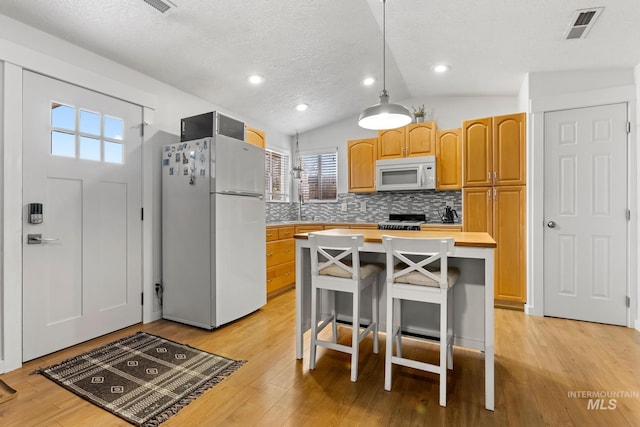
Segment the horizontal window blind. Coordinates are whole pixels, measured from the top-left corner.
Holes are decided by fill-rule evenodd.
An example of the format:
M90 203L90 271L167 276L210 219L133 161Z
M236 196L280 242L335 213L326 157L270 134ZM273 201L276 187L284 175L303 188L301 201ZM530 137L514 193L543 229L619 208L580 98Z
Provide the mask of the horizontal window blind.
M302 191L303 201L320 200L336 200L337 194L337 152L333 152L301 154L301 162L303 170Z
M266 201L289 201L289 156L281 153L266 149L265 152L265 197Z

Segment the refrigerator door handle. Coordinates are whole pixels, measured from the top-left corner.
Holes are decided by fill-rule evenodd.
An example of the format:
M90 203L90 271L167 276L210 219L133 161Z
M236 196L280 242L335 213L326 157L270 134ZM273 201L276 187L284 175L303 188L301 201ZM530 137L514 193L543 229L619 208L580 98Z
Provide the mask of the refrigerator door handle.
M250 197L254 197L262 199L264 198L263 194L259 193L247 192L238 191L230 190L224 190L220 192L220 194L227 195L241 196Z

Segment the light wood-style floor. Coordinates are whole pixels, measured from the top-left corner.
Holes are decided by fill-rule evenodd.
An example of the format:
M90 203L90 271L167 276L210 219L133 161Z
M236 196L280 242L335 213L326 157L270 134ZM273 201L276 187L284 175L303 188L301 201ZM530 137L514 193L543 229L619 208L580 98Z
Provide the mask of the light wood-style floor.
M162 426L340 426L417 425L479 426L640 426L640 333L634 329L551 318L529 317L518 311L496 309L496 408L494 413L484 409L484 379L483 356L479 352L455 348L454 370L449 373L446 409L438 406L438 379L435 375L395 366L392 392L383 391L384 353L372 354L370 338L363 342L358 383L349 381L349 355L320 348L316 371L308 371L308 359L296 361L294 335L295 295L292 289L269 300L268 305L256 313L215 331L207 331L163 320L128 328L24 364L22 368L0 376L5 382L18 391L16 398L0 405L0 426L125 426L130 425L38 375L29 375L33 370L45 367L140 330L145 331L228 357L249 360L240 370L204 394L166 422ZM576 391L594 392L617 391L636 395L616 399L615 409L588 409L588 398L571 397L568 393ZM417 341L405 346L405 352L437 360L437 350L434 345ZM350 339L349 328L341 328L341 341ZM309 352L307 335L305 355ZM381 334L381 350L385 341ZM610 404L606 397L604 408Z

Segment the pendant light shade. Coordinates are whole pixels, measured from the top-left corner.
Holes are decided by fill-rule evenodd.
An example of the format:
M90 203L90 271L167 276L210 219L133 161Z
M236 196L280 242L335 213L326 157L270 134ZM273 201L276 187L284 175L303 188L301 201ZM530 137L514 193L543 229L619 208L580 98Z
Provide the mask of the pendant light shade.
M368 129L377 130L391 129L401 127L410 123L413 119L411 114L407 108L401 105L390 103L388 93L386 90L386 57L385 53L386 49L386 0L383 0L383 89L381 93L379 103L367 108L360 114L358 123L360 127Z
M389 98L385 89L380 96L380 103L374 105L365 109L359 116L359 126L366 129L379 130L398 128L409 124L412 120L411 113L404 106L389 103Z

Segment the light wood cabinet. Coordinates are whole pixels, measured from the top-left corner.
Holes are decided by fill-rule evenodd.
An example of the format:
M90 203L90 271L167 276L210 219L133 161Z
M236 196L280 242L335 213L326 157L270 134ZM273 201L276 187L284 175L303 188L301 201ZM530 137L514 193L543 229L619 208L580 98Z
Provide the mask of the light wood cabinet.
M493 187L475 187L473 188L465 188L463 192L463 231L486 232L493 236Z
M462 149L461 128L456 129L443 130L437 132L436 147L436 190L460 190L462 187Z
M266 134L265 132L247 125L245 129L245 138L246 142L264 149L266 146Z
M367 139L353 140L348 141L347 149L348 159L348 192L375 192L375 172L376 150L377 141L376 138L371 138Z
M526 132L525 113L514 114L464 121L462 129L463 150L463 213L464 231L485 231L492 235L497 243L495 258L495 287L494 296L497 301L505 301L511 303L526 303L526 154Z
M526 133L525 113L506 115L464 121L462 129L463 151L463 187L502 185L525 185L526 181L525 153L526 147Z
M526 302L526 284L525 233L526 195L525 186L496 186L493 191L495 192L494 207L493 235L498 244L495 254L495 299L513 302Z
M526 302L526 250L525 246L526 202L526 186L496 186L492 187L484 187L464 188L463 193L463 209L464 231L486 232L492 235L497 244L495 255L494 297L496 300L520 303Z
M436 139L437 127L436 122L426 122L422 123L411 124L401 128L378 131L377 148L377 159L379 160L409 157L416 157L436 154Z
M492 117L487 118L463 121L462 131L463 151L463 184L464 188L473 186L480 187L492 185L492 159L493 149L492 126Z
M405 145L405 127L383 130L378 131L377 146L377 160L399 158L404 157Z
M294 226L286 226L282 227L266 227L266 264L267 270L266 274L267 280L267 294L295 285L295 241L293 237L295 230Z
M525 113L519 113L508 115L498 116L493 118L493 161L494 185L526 185L526 132Z
M436 155L436 147L437 127L436 122L426 122L422 123L419 123L407 125L405 132L406 148L405 157L412 157L432 155Z

